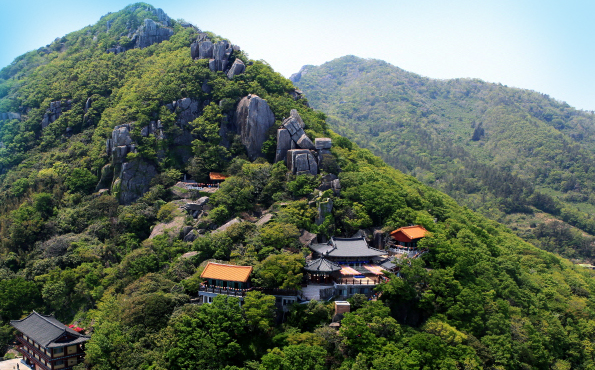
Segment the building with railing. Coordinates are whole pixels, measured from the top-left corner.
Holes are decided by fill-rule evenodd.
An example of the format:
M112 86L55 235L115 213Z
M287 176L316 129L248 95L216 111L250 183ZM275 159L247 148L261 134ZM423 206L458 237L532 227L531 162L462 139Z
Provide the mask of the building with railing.
M308 274L307 279L310 284L332 285L334 291L334 295L342 298L346 298L356 294L372 295L375 287L384 280L384 269L376 263L387 258L387 252L369 246L364 237L355 237L353 238L333 238L326 244L310 244L314 259L307 264L304 269ZM323 295L319 294L321 300Z
M42 315L34 311L30 315L21 320L14 320L9 323L18 331L17 338L18 343L17 349L23 356L23 361L25 365L34 370L69 370L84 360L85 354L85 342L91 338L83 335L66 326L51 316Z
M252 271L252 266L242 266L232 265L210 262L208 262L200 277L205 280L198 292L201 303L212 303L214 297L221 294L238 297L242 302L246 292L250 287L249 279Z
M248 291L259 291L265 294L275 296L276 300L276 305L279 310L287 311L288 307L302 298L299 291L291 289L280 289L272 288L252 287L250 283L250 277L252 270L252 266L240 266L209 262L203 271L201 277L205 282L199 287L198 296L199 294L198 304L212 303L214 298L218 295L230 296L239 298L241 304Z

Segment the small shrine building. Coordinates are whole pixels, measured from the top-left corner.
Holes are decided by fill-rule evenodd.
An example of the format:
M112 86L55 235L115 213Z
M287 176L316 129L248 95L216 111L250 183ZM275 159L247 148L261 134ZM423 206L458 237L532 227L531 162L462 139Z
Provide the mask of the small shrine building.
M417 248L417 242L421 239L427 235L428 231L423 227L419 225L410 226L402 227L390 233L391 237L397 241L398 245L408 248Z

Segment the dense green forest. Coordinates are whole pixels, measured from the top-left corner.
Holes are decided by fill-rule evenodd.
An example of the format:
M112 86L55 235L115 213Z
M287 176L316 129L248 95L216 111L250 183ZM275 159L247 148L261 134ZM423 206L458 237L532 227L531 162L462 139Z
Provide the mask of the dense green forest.
M0 191L0 342L3 352L14 334L7 321L21 318L34 309L85 329L92 336L87 345L86 365L91 369L554 369L595 369L595 273L525 242L502 225L456 203L452 198L393 168L372 153L330 130L324 114L313 110L289 82L264 62L250 60L246 53L234 48L231 56L246 63L245 73L232 77L210 69L208 60L192 60L191 44L206 34L182 21L167 20L174 34L168 40L142 48L130 48L132 32L147 18L162 22L163 15L148 4L138 3L102 18L97 24L62 37L50 45L24 55L0 72L0 112L22 115L0 121L1 162ZM265 288L299 288L305 254L299 239L302 229L323 236L349 236L361 228L380 227L386 231L413 223L422 225L432 233L420 243L430 252L401 266L400 277L389 274L389 281L377 287L381 298L374 302L357 295L351 298L352 312L345 314L339 330L330 327L333 303L312 302L293 305L281 324L276 316L274 297L250 291L241 307L235 297L218 296L210 306L189 304L201 284L200 273L209 259L254 266L254 285ZM338 172L342 192L318 191L322 175L291 175L283 162L273 163L276 135L272 131L262 147L264 156L252 162L236 136L223 146L219 131L230 119L240 99L254 93L267 101L278 124L295 108L302 117L310 138L332 138L333 171ZM118 186L104 187L105 176L114 160L106 152L106 141L114 136L114 128L130 123L135 150L126 153L126 161L154 168L156 173L139 199L124 202ZM180 208L181 198L204 196L185 192L175 185L185 174L200 180L211 170L230 175L210 198L208 212L195 219ZM166 106L185 97L202 102L201 114L183 129L178 123L180 112ZM182 240L178 232L155 232L175 221L206 232L192 242ZM332 198L334 207L319 226L315 221L319 199ZM210 232L235 216L242 220L221 232ZM57 103L69 107L45 127ZM140 132L160 120L164 134ZM192 142L175 142L183 130L190 131ZM254 223L265 211L273 215L269 223ZM222 41L221 37L206 33L211 40ZM120 47L128 50L107 53Z
M590 260L594 257L595 213L595 198L592 194L595 187L595 115L591 112L579 111L544 94L471 79L436 80L405 71L382 61L346 56L318 66L306 66L292 77L296 86L303 90L313 107L326 113L331 128L380 156L389 164L429 185L444 191L461 203L493 219L506 224L525 239L540 247L567 257Z

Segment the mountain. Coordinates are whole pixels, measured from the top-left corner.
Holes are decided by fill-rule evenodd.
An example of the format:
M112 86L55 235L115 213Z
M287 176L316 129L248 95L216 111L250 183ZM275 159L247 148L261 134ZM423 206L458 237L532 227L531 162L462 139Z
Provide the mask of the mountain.
M496 222L456 203L452 198L395 169L369 151L330 130L323 113L315 111L293 85L264 62L251 60L238 46L141 2L102 17L97 24L66 35L49 45L19 57L0 72L0 152L0 344L4 352L14 335L9 320L22 318L33 309L84 329L91 338L86 345L86 364L76 368L103 369L419 369L441 368L494 369L589 369L593 367L595 273L527 243ZM350 298L351 312L333 316L333 302L310 301L276 310L276 298L266 292L287 293L302 287L308 241L358 233L380 235L415 222L430 232L418 245L429 251L420 257L395 261L399 276L387 272L372 301L359 293ZM192 305L203 281L200 277L208 261L253 267L254 290L247 292L242 306L236 294L216 296L211 304ZM329 326L332 319L341 320L339 330ZM286 162L283 158L286 150L295 150Z
M595 222L593 218L595 199L592 195L595 185L594 165L595 161L595 115L591 112L580 111L540 93L471 79L436 80L416 75L382 61L346 56L318 66L306 66L292 77L294 84L303 90L312 106L326 113L331 128L380 156L389 164L450 195L463 204L509 226L519 235L541 248L575 258L590 260L593 256Z

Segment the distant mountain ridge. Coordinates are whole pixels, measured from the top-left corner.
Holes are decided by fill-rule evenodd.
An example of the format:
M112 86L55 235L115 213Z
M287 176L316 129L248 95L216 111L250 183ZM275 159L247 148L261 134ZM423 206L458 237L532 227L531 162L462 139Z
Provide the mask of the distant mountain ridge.
M290 79L302 90L314 108L324 111L333 130L372 150L395 168L415 176L422 181L446 192L459 201L515 228L520 235L539 244L534 228L552 215L590 234L595 234L595 224L591 215L595 212L595 115L591 112L577 110L544 94L471 79L438 80L420 76L378 60L346 56L318 66L305 66ZM566 256L592 257L592 239L575 242ZM565 253L564 248L543 245L547 249Z

